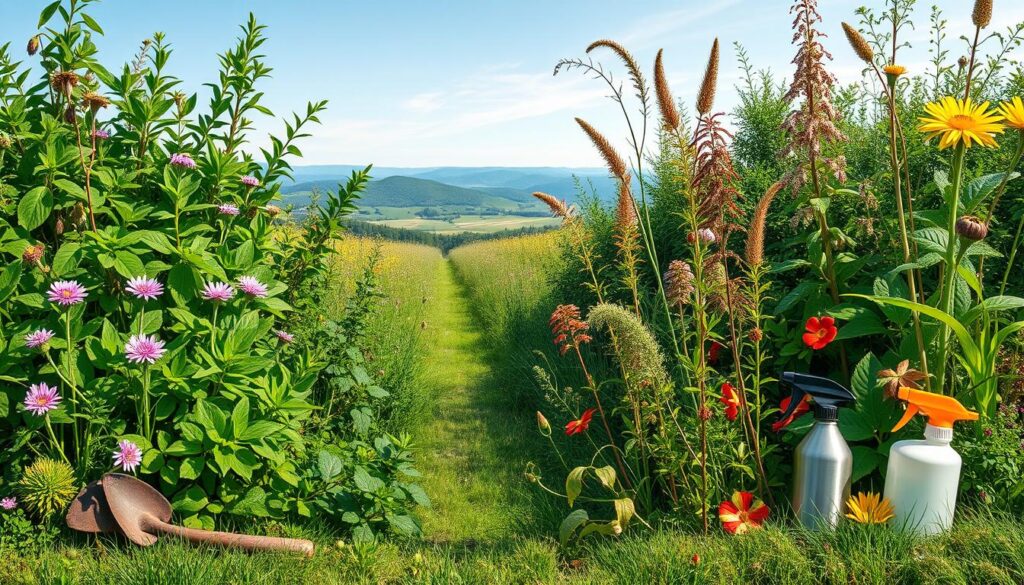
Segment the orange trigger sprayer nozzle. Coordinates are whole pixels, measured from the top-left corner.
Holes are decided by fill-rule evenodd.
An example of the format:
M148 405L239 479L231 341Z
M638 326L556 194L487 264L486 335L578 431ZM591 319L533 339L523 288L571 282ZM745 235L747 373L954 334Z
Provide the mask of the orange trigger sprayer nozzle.
M898 431L918 412L928 417L928 424L936 427L947 428L952 428L954 422L962 420L977 420L979 417L978 413L968 410L953 397L936 394L907 387L900 387L897 395L899 399L907 401L907 409L903 416L893 428L892 432Z

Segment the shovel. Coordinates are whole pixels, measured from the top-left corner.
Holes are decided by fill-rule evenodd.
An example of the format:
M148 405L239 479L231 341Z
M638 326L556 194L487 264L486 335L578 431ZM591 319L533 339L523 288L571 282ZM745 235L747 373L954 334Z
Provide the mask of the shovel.
M150 546L156 542L159 534L175 535L195 543L205 543L219 546L240 548L249 551L270 550L300 553L308 557L313 556L314 544L309 540L247 535L194 529L169 524L172 511L170 503L152 486L131 476L113 473L87 485L73 501L66 518L68 526L76 530L87 532L103 532L120 531L131 541L142 546Z

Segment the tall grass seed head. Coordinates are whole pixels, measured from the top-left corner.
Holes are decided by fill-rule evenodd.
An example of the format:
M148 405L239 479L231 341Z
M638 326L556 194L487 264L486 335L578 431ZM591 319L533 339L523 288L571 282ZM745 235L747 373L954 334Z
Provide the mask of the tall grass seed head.
M606 328L616 335L619 346L619 354L624 368L636 383L649 383L659 388L669 379L664 369L664 356L658 343L650 331L636 315L620 306L606 303L593 306L588 315L588 321L594 328Z
M993 0L975 0L974 7L972 13L972 23L979 28L986 28L991 22L993 11Z
M868 65L873 65L874 52L864 37L856 29L846 22L842 22L842 27L849 43L858 57Z
M719 63L719 40L715 37L696 103L697 111L702 115L706 115L710 113L713 107L716 92Z
M662 119L663 127L669 131L675 131L681 124L681 119L674 99L669 88L663 65L663 49L659 49L655 60L654 79L657 102Z
M23 475L16 488L22 502L31 513L43 520L47 520L56 514L64 511L77 492L73 469L67 463L49 458L40 458L24 470Z

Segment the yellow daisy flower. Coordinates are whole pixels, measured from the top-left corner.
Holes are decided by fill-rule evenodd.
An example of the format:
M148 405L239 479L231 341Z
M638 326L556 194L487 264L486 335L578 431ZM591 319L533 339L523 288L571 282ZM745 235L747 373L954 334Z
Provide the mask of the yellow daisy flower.
M993 135L1003 132L1005 128L1000 122L1004 117L989 109L988 101L978 105L974 104L970 98L963 100L947 96L938 102L927 103L925 109L929 117L921 117L918 129L927 135L925 139L939 138L939 150L962 143L967 149L974 143L990 147L998 146Z
M846 503L848 510L846 517L860 524L879 524L884 523L894 517L894 511L890 501L873 492L866 493L860 492L855 496L851 496Z
M1024 103L1020 97L1013 97L1011 101L1002 103L999 108L1001 114L1004 116L1006 125L1019 130L1024 130Z
M906 67L900 65L890 64L883 67L883 71L888 75L894 76L898 76L903 75L906 71Z

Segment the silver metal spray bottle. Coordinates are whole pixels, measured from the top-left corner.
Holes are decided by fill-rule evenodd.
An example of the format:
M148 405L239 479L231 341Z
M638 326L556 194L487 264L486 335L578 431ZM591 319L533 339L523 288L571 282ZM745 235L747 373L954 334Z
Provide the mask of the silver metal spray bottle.
M793 510L800 523L807 528L834 528L843 516L845 503L850 493L853 457L850 449L838 428L839 407L854 402L856 397L846 388L830 379L785 371L780 378L780 384L791 389L790 402L786 412L782 414L780 420L785 420L808 395L812 401L815 423L795 451L794 469Z

